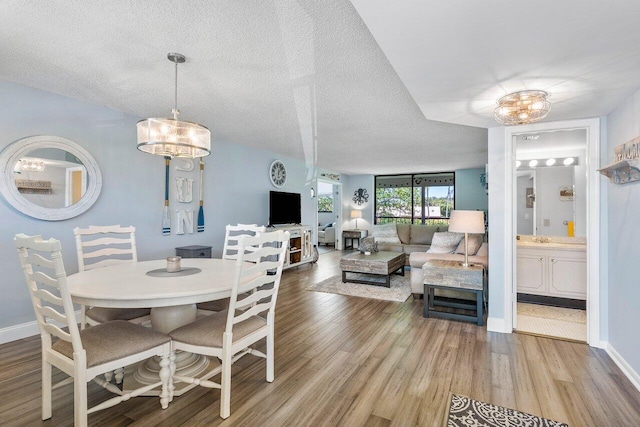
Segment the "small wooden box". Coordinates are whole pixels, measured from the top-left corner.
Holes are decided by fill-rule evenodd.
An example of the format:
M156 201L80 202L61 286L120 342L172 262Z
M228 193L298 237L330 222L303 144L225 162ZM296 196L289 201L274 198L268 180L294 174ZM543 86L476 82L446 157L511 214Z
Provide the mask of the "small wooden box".
M176 252L176 256L180 256L183 258L212 258L212 247L210 246L190 245L192 246L179 247L175 248Z

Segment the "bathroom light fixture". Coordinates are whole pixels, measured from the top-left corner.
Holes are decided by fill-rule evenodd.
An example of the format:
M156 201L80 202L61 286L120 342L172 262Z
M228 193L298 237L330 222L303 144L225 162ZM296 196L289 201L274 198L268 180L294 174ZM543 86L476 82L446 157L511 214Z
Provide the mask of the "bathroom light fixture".
M540 90L525 90L508 94L502 97L497 101L498 106L494 111L494 116L497 122L506 125L517 125L531 123L541 120L548 115L550 108L550 104L547 99L550 95L548 92Z
M20 168L22 171L33 172L40 172L44 170L45 169L45 165L43 161L34 160L28 159L24 159L20 160Z
M142 120L137 123L137 148L146 153L163 156L189 158L202 157L210 155L211 138L209 129L195 122L183 121L178 120L179 111L177 107L177 69L179 63L184 63L186 59L184 55L177 53L168 53L167 58L175 64L175 79L174 106L172 110L173 118L150 118Z
M553 167L574 166L578 165L578 157L568 157L566 158L559 158L537 159L532 159L516 160L515 165L516 169L530 169L544 167Z

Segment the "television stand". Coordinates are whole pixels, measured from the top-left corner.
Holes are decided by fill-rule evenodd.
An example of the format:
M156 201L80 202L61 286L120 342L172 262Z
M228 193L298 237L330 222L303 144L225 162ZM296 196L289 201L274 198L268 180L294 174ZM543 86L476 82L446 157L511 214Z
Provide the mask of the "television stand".
M279 229L277 230L289 231L290 235L285 261L283 269L287 269L315 261L314 260L312 237L312 230L311 226L305 225L278 225L273 227Z

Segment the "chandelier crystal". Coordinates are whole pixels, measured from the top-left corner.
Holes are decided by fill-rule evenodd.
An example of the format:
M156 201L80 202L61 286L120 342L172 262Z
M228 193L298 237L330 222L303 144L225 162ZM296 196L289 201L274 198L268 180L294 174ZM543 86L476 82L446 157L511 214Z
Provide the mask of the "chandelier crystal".
M506 125L517 125L531 123L538 121L547 116L550 110L550 104L547 99L550 95L548 92L540 90L524 90L505 95L498 100L498 106L494 112L494 116L497 122Z
M167 56L170 61L175 63L175 105L172 110L173 118L150 118L142 120L137 123L137 148L141 151L151 154L163 156L187 158L203 157L210 155L211 139L209 129L197 123L178 120L179 111L177 107L177 69L179 63L184 63L186 59L184 55L177 53L169 53Z

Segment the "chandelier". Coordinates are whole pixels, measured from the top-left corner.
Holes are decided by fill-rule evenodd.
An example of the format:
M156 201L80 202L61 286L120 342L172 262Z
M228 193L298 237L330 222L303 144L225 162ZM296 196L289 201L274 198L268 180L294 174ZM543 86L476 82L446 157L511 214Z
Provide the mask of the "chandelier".
M494 116L497 122L506 125L517 125L531 123L541 120L548 115L550 108L550 104L547 99L550 95L548 92L540 90L524 90L505 95L498 100L498 107L495 109Z
M24 159L20 160L20 168L22 171L33 172L40 172L44 170L45 169L45 165L43 161L33 160L27 159Z
M146 153L163 156L188 158L203 157L210 154L211 139L209 129L197 123L178 120L179 111L177 107L177 71L179 63L184 63L186 59L184 55L177 53L169 53L167 56L170 61L175 63L175 104L172 110L173 118L150 118L142 120L137 123L137 148Z

